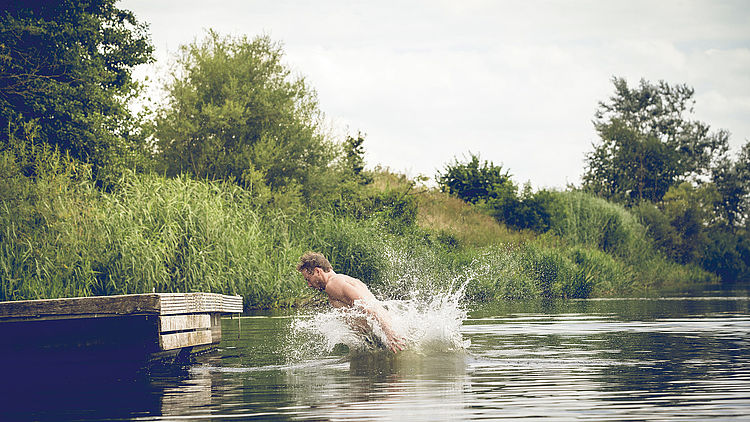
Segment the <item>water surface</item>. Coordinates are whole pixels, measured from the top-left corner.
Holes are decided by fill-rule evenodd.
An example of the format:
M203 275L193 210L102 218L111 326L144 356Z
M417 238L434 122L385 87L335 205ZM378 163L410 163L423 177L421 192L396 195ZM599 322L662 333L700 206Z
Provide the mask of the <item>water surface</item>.
M422 316L428 334L414 349L397 354L340 344L321 344L333 337L302 334L298 325L309 327L321 314L331 316L327 310L257 314L223 321L224 337L219 351L179 370L65 388L45 389L46 380L39 380L38 388L4 406L0 419L75 420L390 420L495 420L539 417L551 420L747 420L750 413L750 302L747 297L679 299L631 299L511 302L471 305L456 326L439 318ZM447 341L454 333L457 329L462 346Z

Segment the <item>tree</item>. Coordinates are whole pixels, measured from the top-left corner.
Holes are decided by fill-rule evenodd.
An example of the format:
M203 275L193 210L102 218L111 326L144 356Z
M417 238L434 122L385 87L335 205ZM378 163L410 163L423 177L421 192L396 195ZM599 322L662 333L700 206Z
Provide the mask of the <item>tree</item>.
M492 203L493 207L498 208L504 203L516 198L517 187L512 181L509 172L503 170L502 166L497 166L486 160L480 164L480 158L478 154L470 153L470 159L465 162L460 162L456 159L451 163L446 165L443 171L436 175L437 182L443 192L455 195L467 202L475 204L482 203Z
M31 142L24 132L30 122L37 126L33 141L49 144L69 154L74 158L92 164L96 176L101 179L142 145L136 131L133 119L126 102L137 93L137 85L130 76L133 66L151 61L152 48L145 24L138 22L132 12L114 7L116 0L64 0L47 2L6 2L0 18L0 140L0 147L7 146L13 136Z
M750 237L746 231L744 236L737 233L732 233L724 228L720 228L708 232L709 241L701 263L702 267L719 275L725 283L742 282L746 282L750 277Z
M293 77L290 69L282 63L283 53L280 45L264 35L250 40L245 37L224 37L210 30L204 39L182 47L177 67L166 87L168 93L166 105L156 113L155 130L159 156L169 176L185 172L203 178L231 180L246 185L261 181L275 191L312 189L318 175L327 168L334 155L334 148L323 136L320 129L322 114L319 110L316 95L302 77Z
M717 205L717 211L730 231L735 231L737 227L749 222L750 202L750 141L747 141L740 151L736 160L734 161L727 157L723 157L717 164L712 173L712 180L720 195Z
M348 135L343 146L343 156L344 172L354 179L358 184L367 184L372 182L372 177L364 172L365 163L364 160L364 154L365 152L363 144L365 140L364 135L358 133L356 138Z
M655 85L641 79L639 88L630 89L623 78L612 78L616 93L606 102L600 102L595 117L594 124L601 141L586 158L586 169L583 179L584 188L606 198L635 205L643 200L660 201L671 186L679 182L698 178L708 174L713 161L728 149L728 132L721 130L711 134L708 124L692 119L694 90L685 85L670 85L662 81Z
M671 257L680 263L699 262L708 241L707 234L709 226L713 223L714 215L713 205L718 197L715 187L710 184L703 184L697 187L688 182L684 182L670 188L664 197L661 207L678 236L679 242L675 244Z
M531 185L527 183L518 198L507 203L503 210L502 220L507 224L518 229L527 229L542 233L548 231L552 226L552 220L555 216L561 218L565 211L554 192L546 190L532 191Z
M682 264L693 263L699 263L709 242L708 234L715 221L714 205L719 195L713 184L705 183L696 186L689 182L682 182L671 187L658 205L645 200L630 209L635 214L647 228L649 236L653 239L658 248L671 259Z

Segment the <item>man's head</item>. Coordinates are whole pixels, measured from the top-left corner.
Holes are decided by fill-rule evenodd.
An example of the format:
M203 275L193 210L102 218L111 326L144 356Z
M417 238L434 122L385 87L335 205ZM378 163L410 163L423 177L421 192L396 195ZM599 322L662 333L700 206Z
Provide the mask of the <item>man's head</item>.
M322 254L314 252L308 252L300 257L300 261L297 266L297 270L300 271L310 287L320 290L325 290L325 281L323 274L331 271L332 267L330 263Z
M300 261L297 266L297 271L310 270L314 270L314 268L321 268L324 272L328 272L332 270L332 267L329 261L322 254L315 252L308 252L300 257Z

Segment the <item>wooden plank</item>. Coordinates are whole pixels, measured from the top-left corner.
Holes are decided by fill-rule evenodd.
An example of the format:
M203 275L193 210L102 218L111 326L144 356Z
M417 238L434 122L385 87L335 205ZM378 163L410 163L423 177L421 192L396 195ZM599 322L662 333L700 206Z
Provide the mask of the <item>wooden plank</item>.
M215 344L221 342L221 314L217 313L210 314L211 320L211 324L212 338Z
M164 334L160 334L160 346L161 350L169 350L187 347L210 344L213 343L212 334L211 330L201 330L199 331L183 332Z
M243 300L242 296L230 296L224 295L222 299L223 299L223 303L222 312L229 313L242 313L244 309L243 308Z
M11 319L47 318L51 319L57 316L83 316L87 317L110 316L137 314L152 314L169 315L203 313L242 313L242 297L208 293L153 293L143 294L54 299L21 301L0 302L0 321Z
M160 310L162 315L211 312L216 308L215 304L212 299L211 294L201 293L186 294L180 293L172 293L170 294L162 294L160 297ZM215 310L220 311L220 309Z
M77 315L108 316L138 314L159 314L159 294L138 294L136 295L106 296L37 300L0 302L0 319L39 317L59 315Z
M167 294L160 294L160 313L163 315L193 313L202 313L223 312L227 313L238 312L242 312L241 306L242 296L230 296L212 293L169 293ZM240 304L239 308L236 303Z
M159 331L162 333L166 332L181 331L201 329L211 329L212 327L211 315L207 314L191 314L187 315L163 315L159 317Z

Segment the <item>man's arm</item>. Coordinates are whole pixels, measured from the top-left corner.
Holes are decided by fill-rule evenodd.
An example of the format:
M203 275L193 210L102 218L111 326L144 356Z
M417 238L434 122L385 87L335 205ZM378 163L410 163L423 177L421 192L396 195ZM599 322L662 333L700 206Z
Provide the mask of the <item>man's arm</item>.
M357 306L370 315L376 320L383 331L386 335L389 347L394 353L404 348L404 339L396 335L393 331L388 312L380 303L369 290L366 285L357 279L343 275L337 275L337 280L331 285L332 289L326 289L333 307L349 306Z
M386 335L389 348L395 353L404 349L404 339L401 337L395 334L392 328L388 312L380 303L373 303L361 302L361 308L367 313L373 316L383 331Z

